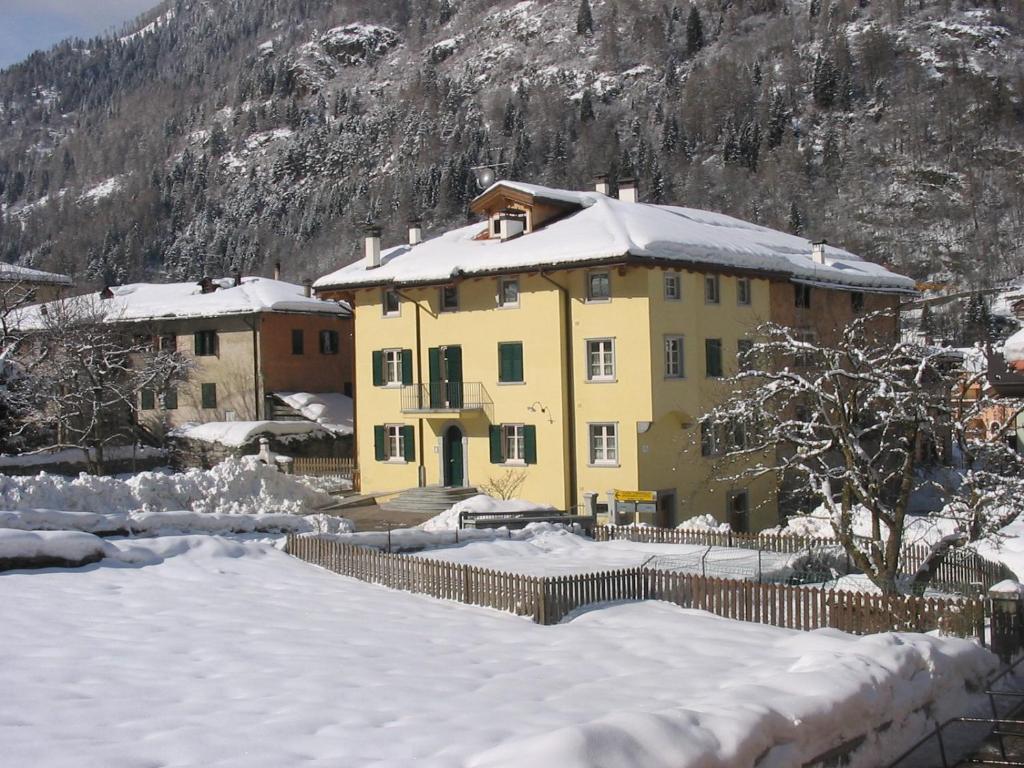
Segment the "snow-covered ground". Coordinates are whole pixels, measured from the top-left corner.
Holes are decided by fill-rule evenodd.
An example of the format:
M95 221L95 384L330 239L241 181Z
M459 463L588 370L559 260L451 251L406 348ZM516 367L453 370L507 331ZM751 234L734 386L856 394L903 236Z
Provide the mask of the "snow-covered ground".
M538 576L551 576L602 571L647 565L700 574L705 567L708 575L758 579L759 569L766 577L789 570L788 565L795 555L745 549L694 545L645 543L625 541L598 542L572 533L567 529L545 524L535 524L522 531L513 532L511 538L505 532L455 545L449 541L436 543L433 547L416 554L420 557L461 563L496 570ZM475 532L461 531L461 535Z
M524 766L651 768L797 766L844 741L891 721L880 737L870 734L851 766L877 766L928 726L922 708L939 720L965 708L965 681L975 684L994 667L993 656L965 641L904 634L860 638L831 631L803 633L732 621L655 602L603 606L550 628L495 611L420 597L343 578L292 559L265 542L204 536L114 542L136 566L111 560L75 571L10 572L0 577L0 669L0 731L5 765L124 768L142 766L278 768L282 766L477 768Z

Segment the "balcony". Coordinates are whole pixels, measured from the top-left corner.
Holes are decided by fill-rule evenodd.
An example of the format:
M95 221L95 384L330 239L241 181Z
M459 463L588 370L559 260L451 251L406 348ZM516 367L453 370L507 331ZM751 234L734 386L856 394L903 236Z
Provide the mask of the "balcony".
M483 411L489 415L493 404L492 400L481 382L432 382L428 384L406 385L402 387L401 398L401 412L409 414L456 414L473 411Z

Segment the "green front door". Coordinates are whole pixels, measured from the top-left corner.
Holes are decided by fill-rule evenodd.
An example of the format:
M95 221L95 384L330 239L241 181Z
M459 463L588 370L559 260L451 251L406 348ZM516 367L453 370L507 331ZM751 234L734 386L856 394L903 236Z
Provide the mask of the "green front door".
M443 444L444 482L445 487L463 487L464 480L463 434L459 427L452 425L445 431Z

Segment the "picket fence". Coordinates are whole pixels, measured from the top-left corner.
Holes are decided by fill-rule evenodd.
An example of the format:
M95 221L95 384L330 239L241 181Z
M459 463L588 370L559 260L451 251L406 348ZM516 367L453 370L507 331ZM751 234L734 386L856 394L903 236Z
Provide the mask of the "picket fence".
M945 599L876 595L707 577L640 567L603 572L552 577L538 577L491 570L468 565L381 552L352 544L317 537L288 535L286 550L291 555L339 574L401 590L527 616L540 625L555 625L575 610L598 603L615 601L664 600L686 608L700 609L727 618L801 630L830 627L857 634L868 634L886 631L940 632L961 637L984 637L985 602L980 599Z
M646 543L664 543L743 548L782 553L796 553L818 547L839 546L838 540L830 538L758 533L744 533L697 529L681 529L640 526L603 526L594 529L593 536L598 541L623 540ZM1002 562L987 559L972 551L953 550L942 563L930 583L932 587L969 595L983 594L996 583L1015 576ZM914 574L926 560L932 550L926 544L906 545L902 552L900 571L907 574Z
M355 459L350 457L294 457L292 467L293 474L313 476L337 476L342 478L351 479L354 475L356 468Z

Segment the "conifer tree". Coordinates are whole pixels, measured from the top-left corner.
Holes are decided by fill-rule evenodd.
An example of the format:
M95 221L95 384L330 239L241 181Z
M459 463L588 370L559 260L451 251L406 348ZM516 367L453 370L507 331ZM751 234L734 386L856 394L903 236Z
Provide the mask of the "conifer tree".
M577 15L576 26L576 30L578 35L590 38L593 34L593 18L589 0L581 0Z
M687 54L692 57L704 47L705 43L703 28L703 23L700 14L695 5L691 5L687 23Z

